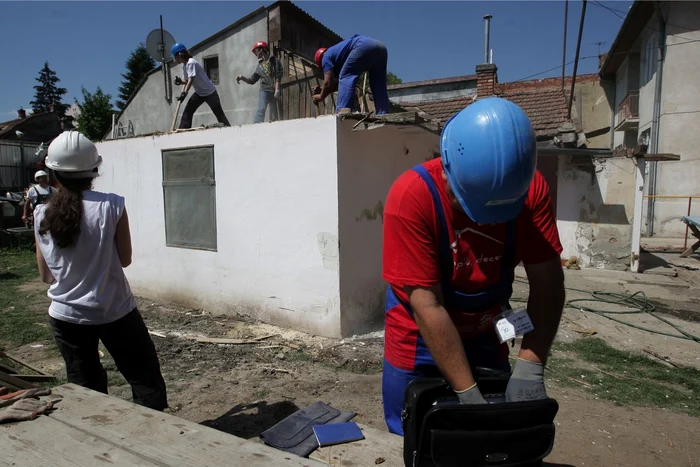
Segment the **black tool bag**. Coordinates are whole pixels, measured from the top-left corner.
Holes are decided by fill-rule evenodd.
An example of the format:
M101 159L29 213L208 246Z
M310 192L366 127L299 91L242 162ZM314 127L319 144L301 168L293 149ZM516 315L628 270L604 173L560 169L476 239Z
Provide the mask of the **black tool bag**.
M473 405L462 405L435 401L455 399L455 394L443 378L421 378L410 383L406 388L405 407L402 415L404 434L404 459L406 467L502 467L539 466L552 449L554 443L555 429L553 422L558 410L558 403L553 399L519 402ZM487 401L491 395L504 395L508 379L495 374L481 375L477 377L478 386Z

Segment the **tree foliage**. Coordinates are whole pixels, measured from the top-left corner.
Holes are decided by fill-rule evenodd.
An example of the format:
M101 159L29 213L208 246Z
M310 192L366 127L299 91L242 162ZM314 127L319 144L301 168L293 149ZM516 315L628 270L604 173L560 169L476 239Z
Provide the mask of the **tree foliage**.
M82 86L83 103L76 101L80 111L76 119L76 123L79 131L92 141L100 141L109 130L112 123L112 115L115 113L112 107L110 94L104 94L99 85L95 92L91 93Z
M401 84L403 80L388 70L386 78L386 84L388 85ZM368 72L363 72L359 77L358 82L358 86L361 88L364 84L365 75L368 79L369 80L369 76ZM369 82L368 80L367 85L368 90L369 88Z
M39 77L35 79L41 84L34 86L35 92L34 100L30 102L33 114L43 113L51 111L51 105L56 113L63 118L70 105L62 103L62 98L67 92L65 88L57 87L60 80L54 71L49 67L49 63L45 62L44 66L39 72Z
M156 63L149 54L144 44L140 43L131 53L126 63L127 72L122 74L123 80L121 85L118 89L120 99L116 102L116 106L122 111L126 104L140 82L146 74L155 68Z
M403 84L401 83L403 83L402 79L397 76L393 73L389 71L387 73L387 85Z

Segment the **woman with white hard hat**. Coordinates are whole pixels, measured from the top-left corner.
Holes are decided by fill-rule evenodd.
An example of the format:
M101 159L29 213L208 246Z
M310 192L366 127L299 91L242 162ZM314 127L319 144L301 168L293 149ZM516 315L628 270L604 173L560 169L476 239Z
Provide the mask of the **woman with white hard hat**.
M40 170L35 173L34 178L38 185L35 185L30 188L27 193L27 199L24 204L23 210L22 221L26 224L31 224L32 216L33 211L38 205L46 203L51 195L57 191L54 187L50 186L48 182L49 179L47 171Z
M123 197L113 193L102 193L92 190L93 178L97 177L102 158L91 141L78 131L65 131L50 144L45 162L62 186L48 203L38 206L35 212L35 226L37 263L42 280L50 285L48 295L52 302L49 309L50 321L56 343L65 361L68 381L104 393L108 392L107 375L99 359L98 344L100 340L112 356L119 370L132 387L133 402L159 411L167 408L166 386L162 376L156 350L140 314L123 269L131 264L132 249L128 217Z

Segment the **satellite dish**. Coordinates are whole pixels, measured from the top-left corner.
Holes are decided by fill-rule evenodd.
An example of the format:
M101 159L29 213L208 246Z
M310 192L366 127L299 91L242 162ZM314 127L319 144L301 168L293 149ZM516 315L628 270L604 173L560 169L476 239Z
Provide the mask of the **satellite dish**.
M171 56L171 47L175 44L175 40L169 32L160 28L152 31L148 34L146 42L146 48L150 56L156 61L162 63Z

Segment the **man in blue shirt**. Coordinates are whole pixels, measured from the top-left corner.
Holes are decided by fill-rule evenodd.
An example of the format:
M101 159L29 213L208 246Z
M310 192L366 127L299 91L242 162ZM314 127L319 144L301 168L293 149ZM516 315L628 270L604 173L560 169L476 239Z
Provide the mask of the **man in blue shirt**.
M352 104L356 85L360 75L365 71L369 72L369 84L374 100L376 114L389 114L389 102L386 82L388 53L385 45L380 41L361 35L355 35L350 38L331 47L318 49L315 56L315 61L318 67L323 71L324 79L322 87L317 87L313 96L314 103L319 103L337 89L338 93L336 108L337 113L343 108L352 108Z

